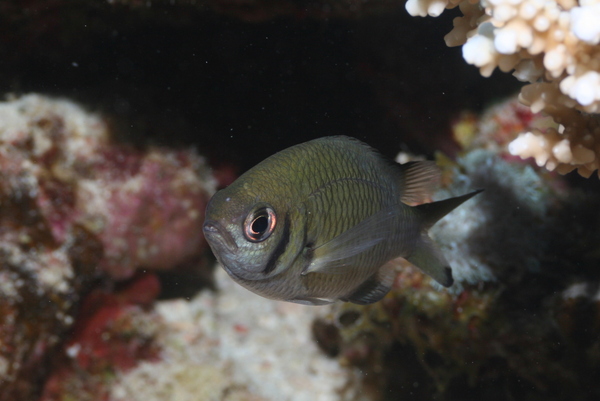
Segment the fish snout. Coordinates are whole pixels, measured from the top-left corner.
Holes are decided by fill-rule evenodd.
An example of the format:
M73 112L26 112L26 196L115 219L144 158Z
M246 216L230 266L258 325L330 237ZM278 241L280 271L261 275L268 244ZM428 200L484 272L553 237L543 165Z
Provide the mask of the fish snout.
M216 223L212 221L206 221L203 226L203 230L205 234L212 235L220 233L218 228L217 223Z
M237 244L234 239L229 232L222 227L222 225L215 221L211 220L206 220L203 225L203 231L206 239L210 242L215 242L223 245L230 250L234 250L238 248Z

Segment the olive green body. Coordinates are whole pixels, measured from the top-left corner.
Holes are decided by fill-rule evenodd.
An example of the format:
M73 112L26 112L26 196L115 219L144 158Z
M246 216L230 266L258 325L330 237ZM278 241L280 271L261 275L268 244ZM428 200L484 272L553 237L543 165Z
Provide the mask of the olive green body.
M207 207L205 231L209 242L217 258L231 277L246 288L267 298L300 302L315 299L330 301L346 298L388 261L400 256L409 256L423 230L421 217L417 210L400 202L403 192L400 167L386 160L362 142L346 137L326 137L291 147L272 156L248 171L232 184L215 195ZM349 248L360 247L361 241L371 241L371 246L345 260L344 265L331 270L308 272L310 264L326 256L329 242L382 210L387 211L387 217L346 243ZM256 205L268 205L275 211L277 221L272 234L263 242L248 242L243 233L244 220Z

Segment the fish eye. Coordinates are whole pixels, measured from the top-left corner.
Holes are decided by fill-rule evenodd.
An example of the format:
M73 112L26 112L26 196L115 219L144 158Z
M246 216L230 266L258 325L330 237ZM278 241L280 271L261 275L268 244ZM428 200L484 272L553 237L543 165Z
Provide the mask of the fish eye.
M276 225L276 215L273 209L269 207L262 207L250 213L246 218L244 224L244 234L247 239L252 242L260 242L266 240L272 233Z

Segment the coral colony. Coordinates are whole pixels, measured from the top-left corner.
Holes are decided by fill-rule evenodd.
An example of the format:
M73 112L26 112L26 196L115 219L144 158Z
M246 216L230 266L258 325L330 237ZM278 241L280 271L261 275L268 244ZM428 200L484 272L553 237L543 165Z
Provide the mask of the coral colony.
M100 336L132 304L150 304L160 290L155 277L132 278L138 268L149 270L162 269L184 263L202 253L204 241L200 228L206 202L213 191L213 181L205 172L202 159L191 151L177 151L160 148L142 151L115 144L110 140L108 123L100 116L87 112L73 102L36 95L29 95L0 102L0 400L30 399L42 370L38 366L69 329L76 325L75 341L70 344L71 354L80 368L87 355L106 355L104 349L111 346L105 341L91 342L88 331ZM81 301L95 279L106 276L117 280L132 279L131 291L118 302ZM97 317L75 322L77 309L82 305L81 313L93 316L99 304L104 304ZM120 344L132 352L119 354L121 360L134 357L136 344Z
M538 130L523 133L511 143L510 152L525 158L534 157L538 165L564 174L576 169L582 176L587 177L600 167L600 93L600 2L596 0L575 1L571 0L546 1L542 0L483 0L479 2L466 0L409 0L405 7L412 16L439 16L444 9L459 6L463 16L454 19L454 29L444 38L449 46L463 45L463 57L469 63L479 67L482 76L490 76L496 67L505 72L515 70L513 74L520 80L531 83L522 88L520 100L535 112L543 111L551 116L558 126L544 131Z

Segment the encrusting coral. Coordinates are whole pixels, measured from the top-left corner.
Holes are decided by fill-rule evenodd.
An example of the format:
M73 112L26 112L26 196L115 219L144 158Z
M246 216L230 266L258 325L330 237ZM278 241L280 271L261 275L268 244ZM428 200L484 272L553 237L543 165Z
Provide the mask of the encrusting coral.
M439 16L445 8L453 8L458 5L463 15L454 19L454 29L444 38L449 46L463 45L463 56L467 62L478 67L483 76L490 76L496 67L505 72L513 71L518 80L531 83L522 88L521 101L535 112L542 111L550 115L559 126L553 129L524 133L510 146L511 153L523 157L534 157L539 165L563 174L576 169L583 176L588 177L600 167L600 127L600 50L600 1L596 0L476 0L409 0L405 7L412 16Z
M189 301L181 299L158 301L155 310L163 320L156 332L157 343L161 348L161 360L143 362L131 371L117 377L111 385L111 401L191 400L248 401L368 401L357 390L355 371L346 369L320 352L311 337L310 322L329 311L329 306L312 307L270 300L257 296L233 282L220 267L214 275L218 292L201 292Z
M105 119L99 115L87 112L74 102L37 95L27 95L0 102L0 400L31 399L44 379L50 356L64 339L68 330L82 325L76 312L93 282L99 278L123 280L133 277L139 267L150 270L165 269L196 261L204 250L201 226L205 205L215 186L199 155L192 151L155 148L148 151L135 149L113 142ZM82 333L98 333L102 322L122 316L128 302L103 311L103 315L80 328ZM113 337L90 341L90 336L83 335L79 344L94 343L93 353L114 345L127 349ZM159 293L155 285L144 285L129 298L139 298L140 293ZM97 296L88 311L104 301Z

